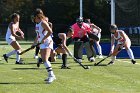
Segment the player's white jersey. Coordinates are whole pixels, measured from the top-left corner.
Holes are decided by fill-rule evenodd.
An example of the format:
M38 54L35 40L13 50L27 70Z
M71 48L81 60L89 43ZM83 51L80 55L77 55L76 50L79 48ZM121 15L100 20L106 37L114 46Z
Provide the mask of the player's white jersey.
M12 35L11 30L9 27L9 25L7 31L6 35L6 39L10 39L9 38L14 40L16 38ZM12 25L14 26L14 30L12 30L16 33L18 30L19 29L19 25L17 24ZM10 25L14 23L12 22L11 22Z
M40 23L36 24L35 30L36 30L38 41L41 42L45 35L46 36L48 32L49 31L47 31L41 26L42 22L42 20ZM47 39L52 39L50 35Z
M36 24L36 25L35 29L37 34L38 42L41 42L45 35L46 36L48 32L49 31L47 31L43 28L41 24L42 24L42 20L40 23ZM43 42L45 43L40 45L40 49L49 48L53 49L53 41L51 35L45 40L47 41Z
M111 34L111 36L113 36L115 40L119 41L118 42L118 44L120 44L124 43L124 38L119 34L124 31L120 30L116 33L118 33L118 36L116 38L114 34ZM127 41L130 41L130 39L126 37Z

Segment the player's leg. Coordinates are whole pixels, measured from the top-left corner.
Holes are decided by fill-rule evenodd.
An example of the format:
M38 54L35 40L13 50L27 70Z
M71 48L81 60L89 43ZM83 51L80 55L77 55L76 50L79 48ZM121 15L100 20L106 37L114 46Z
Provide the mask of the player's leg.
M74 57L80 62L82 62L83 49L83 42L81 41L75 41L74 44Z
M19 54L21 51L21 47L17 41L13 41L11 44L11 45L16 51L16 64L23 64L23 63L20 59L20 55Z
M134 57L133 52L130 47L131 45L131 43L128 39L125 44L125 46L124 46L127 51L128 54L130 58L132 63L135 64L136 62Z
M8 57L14 54L16 54L16 50L14 50L8 53L3 55L4 58L7 63L8 61ZM15 42L15 39L7 38L6 39L6 40L9 46L10 45L13 43L11 42Z
M67 58L67 54L65 50L60 46L55 50L57 53L62 53L62 59L63 63L62 64L61 69L71 69L68 67Z
M94 55L93 52L92 48L91 47L89 42L85 42L84 45L86 49L87 56L88 60L92 62L96 60L95 59L93 55Z
M55 62L56 60L56 54L55 50L51 50L50 56L48 60L51 62Z
M47 83L49 83L54 82L52 81L56 79L52 69L51 64L48 60L48 59L50 55L51 49L49 48L45 48L47 49L41 49L40 51L42 60L46 69L48 73L48 78L46 79Z
M99 55L99 58L103 58L102 54L102 50L100 45L98 40L97 42L96 40L96 44Z
M40 48L39 46L36 46L34 58L37 59L38 57L39 52Z
M41 44L40 47L40 52L42 60L46 69L48 73L48 78L44 80L47 80L47 83L51 83L52 82L56 79L52 69L51 64L48 60L48 59L50 56L51 51L53 48L53 42L50 41L52 40L47 40L49 41L44 44ZM50 42L52 43L49 43Z
M121 51L121 47L123 47L121 45L117 44L112 54L111 55L111 60L108 64L108 65L113 64L114 64L114 63L116 59L116 55Z
M90 40L90 46L93 53L93 56L96 57L96 51L94 47L93 47L95 40L91 39Z

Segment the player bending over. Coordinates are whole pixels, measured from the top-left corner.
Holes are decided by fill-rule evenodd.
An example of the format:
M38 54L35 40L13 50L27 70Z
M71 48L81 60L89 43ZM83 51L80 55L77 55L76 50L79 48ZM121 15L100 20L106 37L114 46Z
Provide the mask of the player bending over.
M124 31L120 30L118 30L117 25L113 24L115 25L111 25L110 27L111 35L111 47L110 54L112 58L110 59L112 59L111 62L107 63L110 65L110 64L114 64L114 62L116 58L116 56L120 51L121 50L124 48L126 49L128 54L131 59L132 64L135 64L136 62L134 58L133 52L132 51L130 47L131 46L131 42L129 38ZM115 48L114 47L115 39L117 42L117 44Z

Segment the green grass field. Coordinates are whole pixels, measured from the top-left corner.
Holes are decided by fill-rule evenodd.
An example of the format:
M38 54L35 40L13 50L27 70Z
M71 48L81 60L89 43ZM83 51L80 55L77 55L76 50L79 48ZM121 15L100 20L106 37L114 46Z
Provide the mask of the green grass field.
M133 65L130 61L129 59L117 59L115 64L113 65L108 66L104 65L106 64L110 61L110 57L101 64L101 65L97 66L93 66L94 63L88 62L85 55L83 58L84 58L83 63L85 65L89 65L91 68L88 70L83 69L79 64L74 62L72 58L68 57L69 67L70 65L71 69L60 69L62 62L59 58L57 61L52 63L52 66L57 79L51 84L46 84L44 80L47 76L46 68L45 70L43 63L40 68L36 68L36 60L32 58L34 54L34 50L32 50L21 56L23 59L25 63L24 65L16 65L15 62L15 55L10 57L9 59L9 63L6 63L1 56L5 53L6 53L12 50L12 47L4 44L6 42L2 42L0 45L0 53L1 51L0 57L1 61L0 62L0 93L140 93L140 59L137 59L137 64ZM21 42L21 45L24 50L30 46L30 42ZM73 50L72 45L69 47L72 51ZM96 59L96 62L100 61L102 59Z

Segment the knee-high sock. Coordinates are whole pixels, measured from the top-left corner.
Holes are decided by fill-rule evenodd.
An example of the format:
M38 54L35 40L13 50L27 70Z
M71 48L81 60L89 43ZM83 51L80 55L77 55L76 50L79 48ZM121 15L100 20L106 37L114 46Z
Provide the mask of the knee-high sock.
M63 62L63 66L67 66L67 54L63 54L62 57Z
M18 51L14 50L5 55L8 57L14 54L16 54L16 52Z
M37 56L39 52L40 48L40 47L37 46L35 52L36 57Z
M47 62L44 62L44 65L46 69L48 72L48 76L53 76L54 74L52 70L51 63L49 61L45 61Z
M20 61L20 57L19 53L22 52L20 50L16 50L16 61L19 62Z
M114 62L116 58L116 56L111 56L111 61Z
M102 50L100 44L97 44L97 47L99 55L102 55Z
M134 56L132 50L129 48L127 51L128 54L131 59L134 60Z

